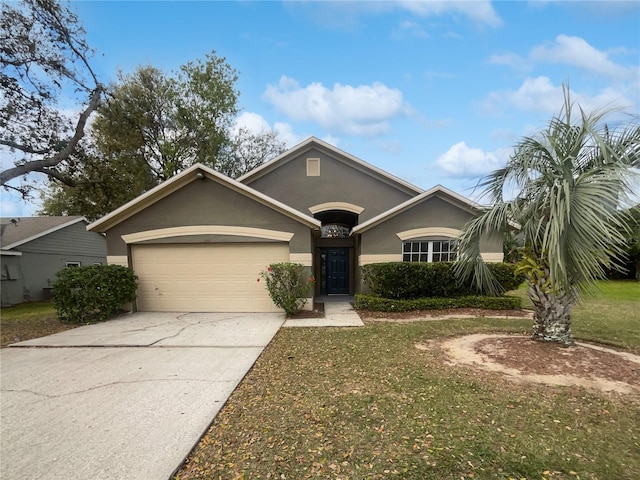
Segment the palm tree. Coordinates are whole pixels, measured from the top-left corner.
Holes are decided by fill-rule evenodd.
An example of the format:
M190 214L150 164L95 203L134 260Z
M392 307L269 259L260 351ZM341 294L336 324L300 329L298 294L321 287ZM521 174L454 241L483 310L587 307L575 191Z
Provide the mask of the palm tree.
M570 101L569 89L565 88L564 105L559 115L553 117L546 129L533 136L524 138L516 145L514 153L504 168L495 171L480 181L491 204L481 216L468 223L459 237L459 255L454 270L460 280L472 279L477 289L492 294L500 293L499 288L480 256L479 238L486 233L515 226L525 241L525 254L519 269L527 275L528 294L535 307L534 316L533 339L556 342L566 345L573 344L570 316L582 293L590 293L598 279L603 278L606 269L619 269L624 257L625 232L629 232L628 218L619 213L637 184L640 161L640 125L634 121L617 129L609 129L603 121L613 110L601 110L588 114Z

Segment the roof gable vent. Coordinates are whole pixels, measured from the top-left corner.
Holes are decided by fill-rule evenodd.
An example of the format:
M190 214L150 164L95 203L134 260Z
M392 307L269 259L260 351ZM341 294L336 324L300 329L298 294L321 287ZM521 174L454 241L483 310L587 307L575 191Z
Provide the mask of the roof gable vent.
M308 158L306 159L307 163L307 176L320 176L320 158Z

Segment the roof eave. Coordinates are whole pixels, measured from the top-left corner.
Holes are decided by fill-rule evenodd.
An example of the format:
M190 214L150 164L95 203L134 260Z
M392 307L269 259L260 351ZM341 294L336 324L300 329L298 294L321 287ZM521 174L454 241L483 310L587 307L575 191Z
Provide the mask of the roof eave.
M241 176L237 180L243 183L250 180L259 174L273 167L285 158L291 156L296 152L314 144L320 147L330 151L335 155L344 157L367 170L373 172L380 177L390 182L397 184L410 191L416 194L424 193L423 189L389 173L357 157L315 137L311 136L273 159L257 167L251 171Z
M186 185L198 179L198 175L192 175L198 170L213 180L226 185L236 191L253 198L257 201L310 227L320 228L321 224L318 220L295 210L265 195L202 164L197 163L177 175L141 195L87 226L87 230L102 232L110 229L139 212Z
M384 212L353 228L352 232L358 234L362 233L395 216L407 210L413 206L426 200L439 192L443 193L450 196L463 204L470 213L477 214L481 209L480 205L440 185L437 185L417 196L410 199Z
M44 231L27 238L2 247L3 250L8 250L19 246L37 239L50 234L54 232L80 222L83 221L88 223L88 220L84 217L79 217L60 225L48 229Z

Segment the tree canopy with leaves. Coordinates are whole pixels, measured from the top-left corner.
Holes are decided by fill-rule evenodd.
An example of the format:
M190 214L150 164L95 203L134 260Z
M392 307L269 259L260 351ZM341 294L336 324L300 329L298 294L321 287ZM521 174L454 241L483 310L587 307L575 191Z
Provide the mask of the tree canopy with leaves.
M528 294L535 307L533 334L534 339L569 344L573 343L570 316L582 293L589 291L598 279L604 278L606 269L620 269L624 261L626 237L630 232L629 218L624 209L637 184L640 165L640 126L635 119L612 130L606 122L613 110L603 110L587 113L571 102L569 90L565 88L565 102L560 114L552 118L546 129L533 136L523 138L516 146L514 153L504 168L495 171L483 180L490 205L484 213L466 225L459 238L459 258L454 270L461 279L472 278L479 289L492 293L497 291L495 282L480 256L479 239L484 233L506 229L509 224L517 224L524 242L524 255L520 270L528 275Z
M237 73L224 59L211 52L205 59L187 63L176 73L169 75L152 66L140 66L134 73L127 75L120 73L117 82L109 88L106 99L98 109L91 127L91 140L80 153L78 162L67 162L59 172L74 180L75 187L55 181L44 195L42 213L53 215L81 215L94 219L104 215L197 162L207 165L229 176L236 177L257 166L266 160L284 151L285 146L272 131L254 133L242 128L234 132L233 125L238 113L237 101L239 94L236 89Z
M34 171L57 178L61 182L72 184L73 180L61 174L58 167L76 154L89 117L99 105L104 89L90 64L92 52L85 39L85 33L76 16L67 5L54 0L22 0L14 2L1 2L0 8L0 148L10 157L15 158L14 166L0 172L0 185L17 190L24 195L29 194L30 184L15 185L7 183ZM69 111L78 112L70 114L64 113Z

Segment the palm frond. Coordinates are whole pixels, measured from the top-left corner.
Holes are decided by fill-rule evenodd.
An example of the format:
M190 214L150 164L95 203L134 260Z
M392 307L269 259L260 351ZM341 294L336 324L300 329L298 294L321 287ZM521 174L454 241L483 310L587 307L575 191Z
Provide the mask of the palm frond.
M516 145L514 153L504 167L490 174L479 183L492 203L488 210L465 227L459 239L460 259L453 270L462 278L474 277L474 285L490 292L492 282L480 256L479 238L490 231L503 228L510 221L518 223L527 248L548 266L552 287L556 292L586 290L605 274L605 268L614 268L624 256L623 244L626 225L618 210L626 205L638 184L640 173L640 125L636 120L626 125L611 129L604 122L613 109L604 109L587 112L572 103L569 91L566 87L564 105L559 114L552 118L545 129L536 135L524 137ZM515 192L515 199L506 201L504 192ZM580 115L572 115L575 109Z

